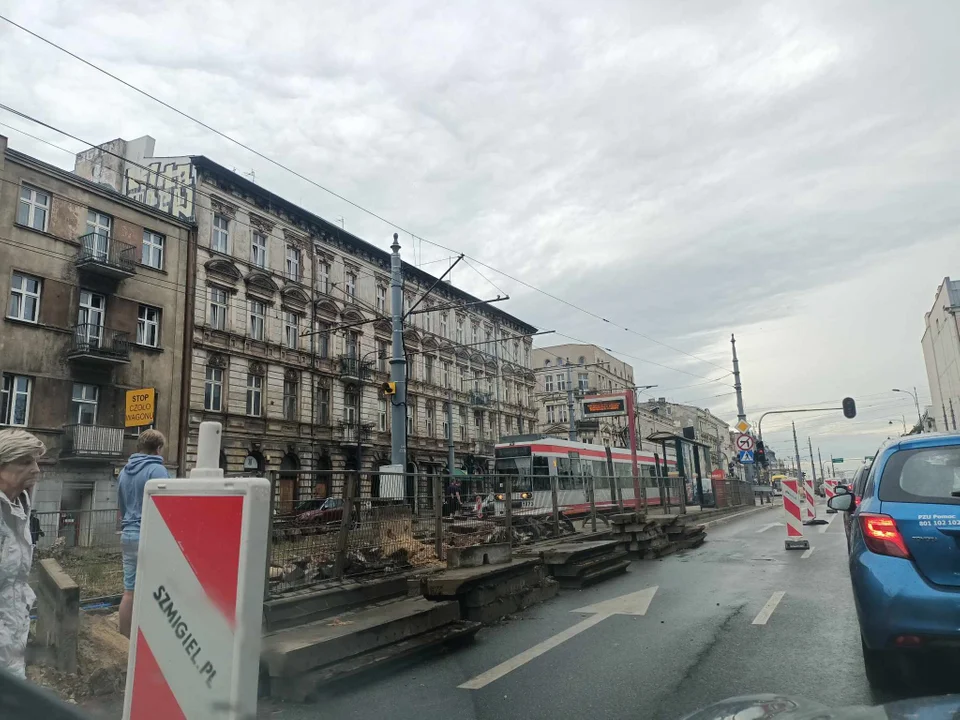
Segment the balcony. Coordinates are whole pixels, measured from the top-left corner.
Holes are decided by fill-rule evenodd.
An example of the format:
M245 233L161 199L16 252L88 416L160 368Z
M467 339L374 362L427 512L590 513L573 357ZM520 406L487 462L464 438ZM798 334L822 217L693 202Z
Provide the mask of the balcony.
M337 431L340 442L345 445L369 445L371 434L373 427L373 423L358 423L354 421L349 421L339 420L337 426Z
M79 237L81 247L75 260L75 266L80 271L117 281L125 279L134 275L136 271L136 247L96 233L90 233Z
M124 457L123 448L123 439L124 429L119 427L105 427L93 425L69 425L64 427L65 433L60 455L61 459L84 459L101 460L115 459Z
M489 392L482 392L474 390L469 393L469 404L476 406L488 406L493 404L492 394Z
M67 356L70 361L101 365L129 364L129 333L109 329L98 325L86 324L74 326L72 344Z
M371 376L372 361L367 361L354 357L346 355L340 355L338 359L340 379L359 381L369 380Z

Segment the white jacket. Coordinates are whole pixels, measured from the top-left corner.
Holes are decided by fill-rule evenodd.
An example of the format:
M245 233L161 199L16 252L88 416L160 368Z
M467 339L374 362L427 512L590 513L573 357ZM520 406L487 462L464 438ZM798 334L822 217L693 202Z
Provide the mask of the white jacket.
M17 504L11 503L5 494L0 491L0 668L21 677L25 677L25 652L30 625L29 614L35 599L35 594L28 582L32 562L33 548L29 525L30 503L28 493L22 493Z

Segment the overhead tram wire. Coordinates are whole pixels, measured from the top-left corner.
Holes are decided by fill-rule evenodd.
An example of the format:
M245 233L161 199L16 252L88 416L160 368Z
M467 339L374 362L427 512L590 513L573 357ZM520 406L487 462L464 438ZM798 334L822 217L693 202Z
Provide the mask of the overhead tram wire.
M456 250L418 235L398 224L346 197L259 151L151 94L77 54L17 23L4 15L0 15L0 19L10 24L35 38L114 80L137 93L151 100L269 163L285 171L395 229L453 254L459 254ZM638 336L702 363L709 364L724 370L723 366L658 340L646 334L617 324L604 317L533 285L474 257L466 256L482 266L553 300L619 329Z

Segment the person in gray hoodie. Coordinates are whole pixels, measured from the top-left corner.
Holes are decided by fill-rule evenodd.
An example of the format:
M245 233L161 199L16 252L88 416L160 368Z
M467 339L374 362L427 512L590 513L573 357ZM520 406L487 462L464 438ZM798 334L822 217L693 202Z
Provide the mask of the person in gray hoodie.
M138 440L138 452L131 455L119 476L118 492L121 517L121 536L124 590L119 611L119 629L126 637L130 637L144 492L145 484L152 479L169 477L163 463L161 453L165 444L165 439L162 433L156 430L146 430L141 433Z

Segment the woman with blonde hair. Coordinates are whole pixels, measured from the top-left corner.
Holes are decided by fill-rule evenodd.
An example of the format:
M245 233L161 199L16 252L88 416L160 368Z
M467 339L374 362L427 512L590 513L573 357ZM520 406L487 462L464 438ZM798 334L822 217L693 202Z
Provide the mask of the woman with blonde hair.
M23 430L7 429L0 431L0 669L25 678L25 654L30 622L29 614L36 596L28 583L32 561L33 547L30 526L31 490L39 479L41 473L36 459L45 453L45 446L37 437Z

